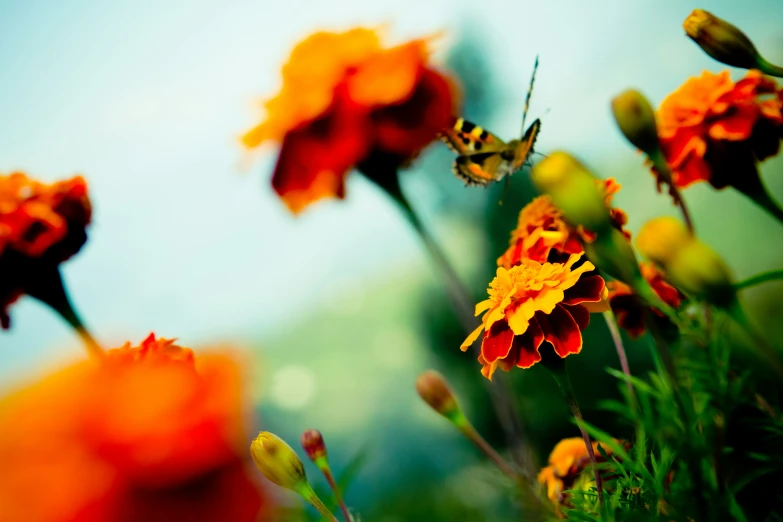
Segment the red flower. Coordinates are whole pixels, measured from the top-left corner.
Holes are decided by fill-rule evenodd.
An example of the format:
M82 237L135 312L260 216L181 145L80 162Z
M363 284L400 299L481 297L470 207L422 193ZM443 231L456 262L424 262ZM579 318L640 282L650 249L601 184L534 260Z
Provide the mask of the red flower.
M254 522L264 501L244 461L246 435L243 390L237 365L223 355L193 355L192 351L151 335L139 346L110 350L102 364L82 363L67 368L0 400L0 457L3 461L3 471L0 475L0 511L4 519L37 522L172 521L207 522L228 520Z
M644 314L645 310L644 304L633 292L629 286L619 281L611 281L606 284L609 292L609 303L617 319L618 324L630 334L632 338L639 338L646 330ZM648 282L657 295L667 304L674 308L679 308L683 298L681 293L664 279L664 274L652 264L642 263L640 267L642 275Z
M394 48L383 48L376 32L366 29L356 29L343 33L318 32L296 45L283 69L283 85L280 93L265 104L267 115L264 121L243 136L243 145L252 149L269 140L283 142L271 185L293 213L299 212L312 202L325 197L344 198L344 179L350 169L379 157L393 168L405 163L436 138L437 133L452 122L455 98L450 81L428 65L427 41L418 39Z
M697 181L708 181L717 189L731 185L742 186L746 178L757 177L756 163L777 154L783 134L783 91L778 88L776 82L756 70L749 70L745 78L736 83L732 82L728 70L716 75L706 71L699 77L691 78L662 102L658 115L660 144L673 173L673 183L679 187L685 187Z
M85 180L80 176L51 184L45 184L34 180L21 173L13 173L9 175L0 175L0 271L5 277L0 278L0 326L8 329L10 321L6 308L27 291L40 277L39 269L43 266L54 268L78 252L87 239L85 228L91 221L91 208Z

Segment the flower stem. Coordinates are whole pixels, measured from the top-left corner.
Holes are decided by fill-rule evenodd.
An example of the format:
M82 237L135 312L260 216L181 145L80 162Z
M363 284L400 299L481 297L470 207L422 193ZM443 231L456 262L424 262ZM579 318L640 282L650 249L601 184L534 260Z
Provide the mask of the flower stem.
M764 73L769 75L778 77L783 78L783 67L780 67L769 62L760 55L757 59L757 65L759 70Z
M387 167L376 164L364 166L363 171L373 170L376 174L368 177L382 188L398 203L406 217L424 244L430 257L434 261L443 277L458 319L467 336L475 327L475 322L473 301L449 260L410 204L402 191L396 170L381 173L376 171ZM534 472L527 458L528 450L521 420L516 410L512 396L501 377L488 385L494 408L505 433L516 465L522 470L527 478L533 477Z
M323 517L330 522L338 522L337 518L330 512L310 486L306 482L298 493L317 510L321 515Z
M345 518L346 522L352 522L352 518L348 509L343 499L342 495L330 469L327 464L326 468L319 466L334 494L340 508Z
M59 269L55 267L46 267L36 271L36 277L27 285L26 289L28 294L48 305L54 310L74 329L81 339L89 355L98 360L102 359L105 355L104 351L87 329L74 308L66 290Z
M631 374L626 354L619 329L614 315L611 310L603 311L603 316L612 337L620 362L623 373L627 377L626 384L629 395L629 399L634 407L634 409L636 404L635 395L631 381Z
M460 426L460 431L481 451L506 475L515 482L520 479L519 475L508 464L497 451L492 448L482 436L474 429L470 423Z
M783 279L783 270L775 270L761 273L734 284L735 290L741 290L770 281L779 280Z
M550 357L544 356L541 363L548 369L558 385L576 421L585 444L586 448L592 468L601 512L603 512L604 506L602 481L598 469L594 450L589 435L583 425L584 420L573 390L570 378L567 369L565 360L554 354L546 354Z
M680 208L686 225L690 233L694 235L694 225L686 204L678 188L674 182L672 176L672 172L659 146L655 151L651 151L648 157L659 174L660 178L668 184L669 192L675 203Z
M783 224L783 210L778 204L770 195L757 173L753 176L748 176L740 182L733 184L733 187L744 194L756 203L760 207L765 210L778 221Z

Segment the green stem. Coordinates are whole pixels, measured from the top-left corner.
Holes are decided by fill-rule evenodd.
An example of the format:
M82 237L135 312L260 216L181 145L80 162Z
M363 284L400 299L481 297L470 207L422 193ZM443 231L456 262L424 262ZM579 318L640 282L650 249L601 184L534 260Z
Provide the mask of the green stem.
M733 184L733 187L744 194L781 223L783 224L783 210L778 204L770 195L757 172L754 176L748 176L740 182Z
M319 465L319 466L334 494L340 508L345 518L346 522L352 522L352 518L343 498L338 486L328 465L329 464Z
M382 188L398 203L406 217L424 244L431 258L437 266L445 281L447 289L461 325L467 335L474 330L476 323L473 301L449 260L408 201L401 189L397 172L394 170L383 175L368 176ZM527 445L521 421L514 404L513 398L502 377L491 382L489 388L494 407L507 438L515 462L529 479L534 473L527 458Z
M104 351L87 329L73 306L64 285L59 269L55 266L42 269L36 272L35 280L27 285L27 294L45 303L58 313L76 332L81 339L90 356L99 360L106 356Z
M769 62L760 55L757 59L757 68L762 72L768 75L773 76L779 77L783 78L783 67L780 67Z
M602 481L598 469L595 455L591 440L583 424L584 419L575 396L566 365L566 361L553 353L551 354L547 353L542 359L542 363L548 369L558 385L576 421L583 439L591 464L595 482L601 512L603 513L604 509L603 490Z
M481 451L507 476L517 483L520 479L519 475L508 464L497 451L492 448L482 436L469 424L459 426L460 431Z
M744 280L734 284L735 290L741 290L770 281L779 280L783 279L783 270L773 270L752 276Z
M675 203L680 209L683 215L683 218L689 231L694 235L694 225L686 204L680 193L678 188L673 181L672 173L660 147L649 152L648 157L652 162L661 179L665 181L669 188L669 192Z
M331 513L313 490L309 484L305 483L298 492L304 499L308 502L326 519L330 522L338 522L337 518Z
M759 334L745 313L740 304L738 299L735 299L727 308L727 312L734 320L745 332L749 336L768 363L780 377L783 377L783 364L778 353L766 339Z
M630 400L635 410L636 406L635 394L631 382L631 374L621 335L614 314L610 309L602 313L609 330L618 355L623 373L627 377L626 384Z

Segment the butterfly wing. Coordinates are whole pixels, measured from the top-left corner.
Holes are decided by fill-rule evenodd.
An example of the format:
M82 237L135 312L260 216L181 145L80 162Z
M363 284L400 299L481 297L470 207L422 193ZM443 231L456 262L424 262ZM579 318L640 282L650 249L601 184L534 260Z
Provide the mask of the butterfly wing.
M453 151L460 155L468 155L480 152L493 152L503 148L505 144L500 138L479 126L462 118L458 118L453 127L447 129L442 132L440 137Z
M453 171L455 175L461 179L468 185L477 185L486 186L502 178L502 166L507 163L502 157L499 152L481 152L457 157L453 165Z
M540 131L541 123L539 119L536 119L527 130L515 149L514 158L511 168L511 172L515 172L524 166L533 150L533 147Z

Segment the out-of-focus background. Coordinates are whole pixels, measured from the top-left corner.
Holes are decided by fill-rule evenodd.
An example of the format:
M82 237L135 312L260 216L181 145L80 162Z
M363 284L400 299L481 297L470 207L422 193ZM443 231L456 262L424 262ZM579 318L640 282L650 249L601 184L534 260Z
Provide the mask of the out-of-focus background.
M435 366L452 379L470 414L495 443L503 443L474 360L457 349L463 337L436 273L396 207L370 183L354 173L349 177L346 201L324 201L293 218L268 185L276 151L247 160L237 137L260 119L260 101L277 91L280 67L295 43L317 29L341 30L357 25L384 26L389 44L444 30L435 59L463 81L465 116L510 139L519 133L521 113L535 55L541 58L529 116L543 119L538 152L568 148L602 176L615 176L624 187L614 201L629 214L632 232L651 216L675 213L668 199L657 194L639 155L621 138L610 116L609 99L627 87L638 87L656 104L693 74L722 70L685 36L680 22L699 6L745 29L769 61L783 63L783 2L716 0L691 5L678 0L631 2L619 0L521 2L292 0L287 2L179 0L166 1L6 0L0 6L0 172L22 170L48 181L82 172L89 181L95 216L87 246L63 268L75 304L98 337L109 347L142 339L151 331L195 348L229 340L253 354L248 371L261 425L293 441L307 427L324 431L337 472L362 451L366 456L347 497L370 520L495 520L508 506L486 482L478 455L419 401L412 386L418 372ZM502 188L466 188L450 173L452 153L435 143L404 178L404 189L431 226L477 298L482 296L521 207L535 195L524 172L516 174L500 207ZM685 191L700 234L729 261L739 278L783 265L783 229L740 195L701 184ZM0 334L0 393L84 354L73 334L55 314L26 297L11 309L13 329ZM529 436L543 460L556 440L577 434L552 382L536 368L510 375ZM602 369L618 365L603 322L597 321L588 330L575 384L588 419L608 427L613 420L597 408L597 401L616 396L616 386ZM766 319L783 314L783 306L770 297L783 286L772 284L745 292L744 299L771 340L783 336L783 324ZM765 163L763 177L774 196L783 200L783 160ZM628 343L633 371L649 367L646 339Z

